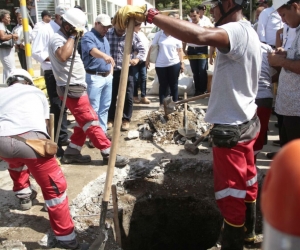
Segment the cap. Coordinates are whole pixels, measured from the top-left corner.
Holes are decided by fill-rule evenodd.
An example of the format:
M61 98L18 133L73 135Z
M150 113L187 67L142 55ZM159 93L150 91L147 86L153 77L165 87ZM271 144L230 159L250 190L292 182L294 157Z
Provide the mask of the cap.
M300 241L300 229L299 225L300 217L300 172L300 154L296 152L300 152L300 139L296 139L286 144L278 153L277 153L265 178L261 194L261 206L265 222L267 222L269 226L273 228L273 231L277 231L277 237L279 233L282 236L276 238L274 233L270 234L266 240L264 234L264 241L276 241L280 247L283 244L277 242L284 239L287 241L291 238L290 236L298 238L298 244ZM280 248L283 249L299 249L299 243L298 247ZM274 248L263 248L266 249L276 249Z
M51 14L48 10L43 10L41 13L41 17L43 18L45 16L51 16L49 17L53 16Z
M63 15L67 9L65 5L58 5L55 9L55 14L58 15Z
M112 26L111 19L111 17L105 14L99 14L96 18L95 22L99 22L104 26Z
M197 9L198 8L200 10L204 10L205 12L206 8L206 5L198 5Z

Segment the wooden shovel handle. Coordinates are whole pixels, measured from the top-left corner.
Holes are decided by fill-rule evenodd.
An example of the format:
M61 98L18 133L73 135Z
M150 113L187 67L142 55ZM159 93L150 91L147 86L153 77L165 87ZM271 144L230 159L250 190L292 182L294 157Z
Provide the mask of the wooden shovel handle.
M201 95L185 99L186 100L183 100L175 102L176 105L189 102L192 101L199 100L197 99L202 99L206 97L209 97L210 95L210 93L206 93L206 94Z
M120 82L118 91L118 95L116 111L114 121L114 128L113 132L109 158L107 172L104 189L103 197L103 201L108 202L109 200L111 188L112 180L114 173L115 164L117 153L118 146L118 142L120 137L120 130L122 121L123 111L125 99L127 84L128 77L130 56L132 48L132 43L135 24L135 20L132 18L130 18L126 33L125 43L123 57L122 68L120 78Z

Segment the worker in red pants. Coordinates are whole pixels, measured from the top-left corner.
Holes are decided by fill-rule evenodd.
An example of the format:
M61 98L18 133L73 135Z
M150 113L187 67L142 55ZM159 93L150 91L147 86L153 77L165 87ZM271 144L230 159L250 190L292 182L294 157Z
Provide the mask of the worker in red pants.
M74 69L73 69L67 96L66 105L73 115L78 125L74 127L74 134L70 137L71 141L66 150L62 159L62 163L86 163L91 161L91 157L88 155L81 155L81 150L87 136L88 136L95 147L100 149L103 160L104 163L108 163L110 152L111 143L100 126L98 116L90 104L86 89L87 85L85 81L85 71L84 66L79 54L76 52L74 59ZM63 98L72 60L72 56L76 39L84 28L86 21L86 15L80 10L76 8L71 8L62 15L62 24L60 30L51 38L49 46L49 55L56 82L58 95ZM124 166L129 162L128 158L118 155L116 156L115 166Z
M76 239L73 222L69 211L68 198L66 193L67 185L64 175L54 156L46 157L41 156L31 147L21 140L22 138L29 139L45 139L49 137L46 127L49 117L49 109L48 102L43 92L34 86L32 78L28 72L22 69L14 69L5 82L9 87L0 90L0 157L9 164L8 170L13 181L13 190L20 203L20 210L27 210L31 208L33 199L35 199L37 192L31 188L29 177L30 172L41 188L48 211L51 227L55 235L57 241L57 245L66 249L79 249L79 244Z

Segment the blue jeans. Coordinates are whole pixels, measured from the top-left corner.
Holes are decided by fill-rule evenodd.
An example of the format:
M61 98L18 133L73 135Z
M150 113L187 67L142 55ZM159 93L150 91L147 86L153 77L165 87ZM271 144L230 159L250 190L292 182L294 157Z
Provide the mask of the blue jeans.
M207 79L208 79L207 75L208 63L208 59L190 59L189 61L193 75L194 83L196 92L205 92L207 89ZM188 47L187 55L195 55L208 54L208 48L209 47L206 46L202 47Z
M168 96L169 90L170 88L170 94L175 102L178 100L178 80L180 72L180 65L181 67L180 61L179 63L171 66L165 67L155 67L159 82L159 93L160 105L164 104L163 103L164 98Z
M138 95L138 87L140 83L141 97L145 97L146 95L146 90L147 72L146 64L144 61L132 67L134 84L134 95L132 96L137 97Z
M112 89L112 83L113 77L111 74L106 77L99 76L86 73L87 91L89 98L91 104L96 113L97 113L101 128L106 133L107 130L108 112L111 103Z

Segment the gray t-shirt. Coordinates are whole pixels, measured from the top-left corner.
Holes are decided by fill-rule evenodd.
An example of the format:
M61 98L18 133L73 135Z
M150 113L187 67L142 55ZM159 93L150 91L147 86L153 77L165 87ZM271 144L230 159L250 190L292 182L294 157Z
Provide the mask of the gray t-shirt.
M217 124L240 124L250 120L255 114L257 107L255 103L255 99L258 87L258 82L261 66L261 55L260 42L255 31L251 26L250 22L246 21L241 21L237 22L232 22L218 27L225 30L228 34L230 45L230 50L224 51L218 48L218 50L212 83L212 88L205 120L210 123Z
M288 116L300 116L300 74L298 74L282 68L279 77L277 94L275 106L275 110L277 114ZM287 59L296 60L300 61L300 25L296 29L296 36L291 46L287 51Z
M55 55L56 50L64 45L67 41L67 38L60 30L52 36L50 40L49 47L49 56L51 63L53 72L56 80L56 84L59 86L65 86L67 82L68 76L70 69L72 59L72 55L66 62L61 62ZM81 85L86 86L85 77L85 71L83 63L78 52L76 51L74 64L71 77L70 84L71 85L77 85L77 84Z
M271 46L264 43L261 43L262 63L261 67L261 71L259 79L259 83L258 92L256 98L257 99L269 98L273 98L273 94L272 87L273 87L272 82L272 77L276 72L275 68L270 67L268 60L267 55L272 52L272 48Z

